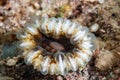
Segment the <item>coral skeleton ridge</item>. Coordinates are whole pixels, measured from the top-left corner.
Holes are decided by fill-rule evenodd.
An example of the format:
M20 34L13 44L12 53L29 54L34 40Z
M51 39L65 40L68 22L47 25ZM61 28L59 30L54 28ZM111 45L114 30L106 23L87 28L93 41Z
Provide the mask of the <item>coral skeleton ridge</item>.
M33 65L33 67L39 71L44 75L48 74L55 75L65 75L70 71L75 71L79 69L82 70L85 66L90 60L96 47L95 46L94 42L95 38L94 34L90 33L89 29L87 27L83 27L82 25L74 23L67 19L59 18L53 18L55 17L50 18L46 17L42 17L40 18L36 16L32 16L30 22L27 22L25 25L25 29L20 32L17 34L17 38L21 41L20 47L23 51L23 54L25 62L28 65ZM69 40L66 41L71 43L70 44L74 47L71 49L65 49L71 47L69 46L64 47L63 45L67 44L68 43L64 43L64 37L65 38ZM63 41L63 44L59 43L59 40L60 38L61 40L60 41ZM52 41L53 40L55 41Z

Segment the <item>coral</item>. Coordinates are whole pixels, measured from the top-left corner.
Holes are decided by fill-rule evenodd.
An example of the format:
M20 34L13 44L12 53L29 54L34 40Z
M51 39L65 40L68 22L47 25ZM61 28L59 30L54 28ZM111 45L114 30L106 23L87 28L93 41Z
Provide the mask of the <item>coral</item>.
M97 39L99 39L97 42L97 49L93 55L92 59L85 68L81 71L80 72L84 74L79 74L78 71L72 72L70 71L67 75L63 76L58 77L62 77L63 80L69 80L74 79L79 80L83 79L90 80L98 80L96 79L102 80L106 79L107 80L119 80L120 78L120 64L119 62L117 66L115 63L117 59L118 60L120 59L112 53L117 53L112 51L113 49L117 51L116 48L120 46L120 0L49 0L51 1L45 0L0 0L0 55L3 55L7 57L4 57L5 61L3 60L5 64L0 64L0 79L6 79L2 76L6 75L9 76L14 77L15 80L29 80L27 79L34 80L44 80L42 79L49 80L55 80L57 76L55 75L42 75L39 70L37 71L33 69L33 67L24 64L24 62L23 58L19 61L14 63L14 59L13 61L14 56L17 56L17 52L20 50L16 50L18 46L16 46L17 41L10 41L8 40L14 37L8 36L4 36L9 33L13 32L14 33L24 27L24 25L27 21L30 17L28 16L34 13L40 16L59 17L61 17L66 18L85 26L89 27L90 26L90 31L91 31L96 35ZM57 40L53 38L49 38L53 35L50 35L50 37L42 41L43 45L42 43L43 48L51 52L51 53L55 53L58 50L67 50L69 49L65 46L68 46L72 48L68 48L72 50L74 46L69 41L69 39L66 39L66 41L62 40L66 37L56 41ZM9 56L13 60L12 65L14 66L9 67L8 68L10 59L8 61ZM91 25L95 24L96 23L100 26L91 26ZM85 71L88 73L84 73L84 70L85 69L87 68L89 69ZM96 65L103 66L99 68L96 66L96 68L95 65ZM44 39L44 35L42 34L41 38ZM5 55L6 51L4 50L7 50L7 56ZM85 79L81 77L85 75ZM13 50L11 53L9 49ZM113 61L109 60L111 59L115 59ZM63 44L64 43L67 45L63 46ZM104 69L107 68L105 71L101 69ZM102 63L105 62L105 65ZM109 56L110 54L110 57L106 57ZM8 66L5 65L7 64Z
M95 46L94 42L95 38L94 34L90 33L87 27L85 27L79 24L74 23L69 20L60 18L53 18L55 17L50 18L46 17L42 17L39 19L40 18L36 16L32 16L31 19L31 21L26 23L25 25L25 29L17 34L17 37L21 42L20 46L22 50L24 50L23 54L25 61L26 64L31 65L31 64L33 65L35 69L39 70L43 75L49 74L53 75L54 74L59 75L57 74L66 75L70 70L75 71L79 69L82 70L89 61L91 58L96 47ZM69 47L68 45L68 41L69 41L71 45ZM67 46L65 46L64 42L65 44L66 42ZM65 43L65 38L67 39Z
M11 58L17 56L23 52L19 49L20 42L19 41L15 41L17 42L7 43L3 44L2 47L2 52L0 56L0 59L5 59L9 57Z
M10 58L20 55L21 52L22 54L22 50L20 50L19 45L20 45L20 41L16 38L16 34L14 33L8 33L4 35L3 34L1 41L2 46L1 44L1 50L0 59L5 59L9 57Z

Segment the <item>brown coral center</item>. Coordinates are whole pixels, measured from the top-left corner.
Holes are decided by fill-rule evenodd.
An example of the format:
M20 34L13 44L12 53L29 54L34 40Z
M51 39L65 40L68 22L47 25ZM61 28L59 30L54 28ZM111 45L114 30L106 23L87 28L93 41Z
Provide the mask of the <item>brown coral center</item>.
M37 37L39 36L35 36L34 38L37 43L38 46L40 46L45 49L49 52L54 53L58 51L67 52L72 51L73 47L73 45L71 44L69 39L64 36L59 39L55 39L51 37L48 37L43 34L41 35L43 36Z

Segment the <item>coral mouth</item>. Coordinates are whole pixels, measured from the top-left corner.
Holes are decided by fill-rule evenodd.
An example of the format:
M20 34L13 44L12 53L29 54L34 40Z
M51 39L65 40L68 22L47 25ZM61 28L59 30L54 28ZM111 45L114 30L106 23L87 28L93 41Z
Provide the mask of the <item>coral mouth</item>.
M43 37L39 38L38 36L34 36L34 40L36 41L38 46L40 46L45 49L49 52L51 53L55 53L59 51L66 52L64 53L71 52L72 51L74 47L70 42L68 38L64 37L65 36L58 38L60 39L55 39L50 36L49 37L44 35L44 34L41 33L41 36ZM39 43L39 44L38 45L38 43Z

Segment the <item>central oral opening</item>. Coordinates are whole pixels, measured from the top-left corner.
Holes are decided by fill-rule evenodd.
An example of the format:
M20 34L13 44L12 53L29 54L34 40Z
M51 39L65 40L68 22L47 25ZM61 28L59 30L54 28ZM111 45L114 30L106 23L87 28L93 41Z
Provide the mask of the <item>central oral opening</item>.
M36 41L38 46L40 46L49 52L53 53L57 53L55 52L59 51L67 53L65 52L71 52L73 50L74 46L71 44L69 39L64 36L60 37L59 39L55 39L50 36L49 37L41 33L41 38L37 36L34 37L35 41Z

